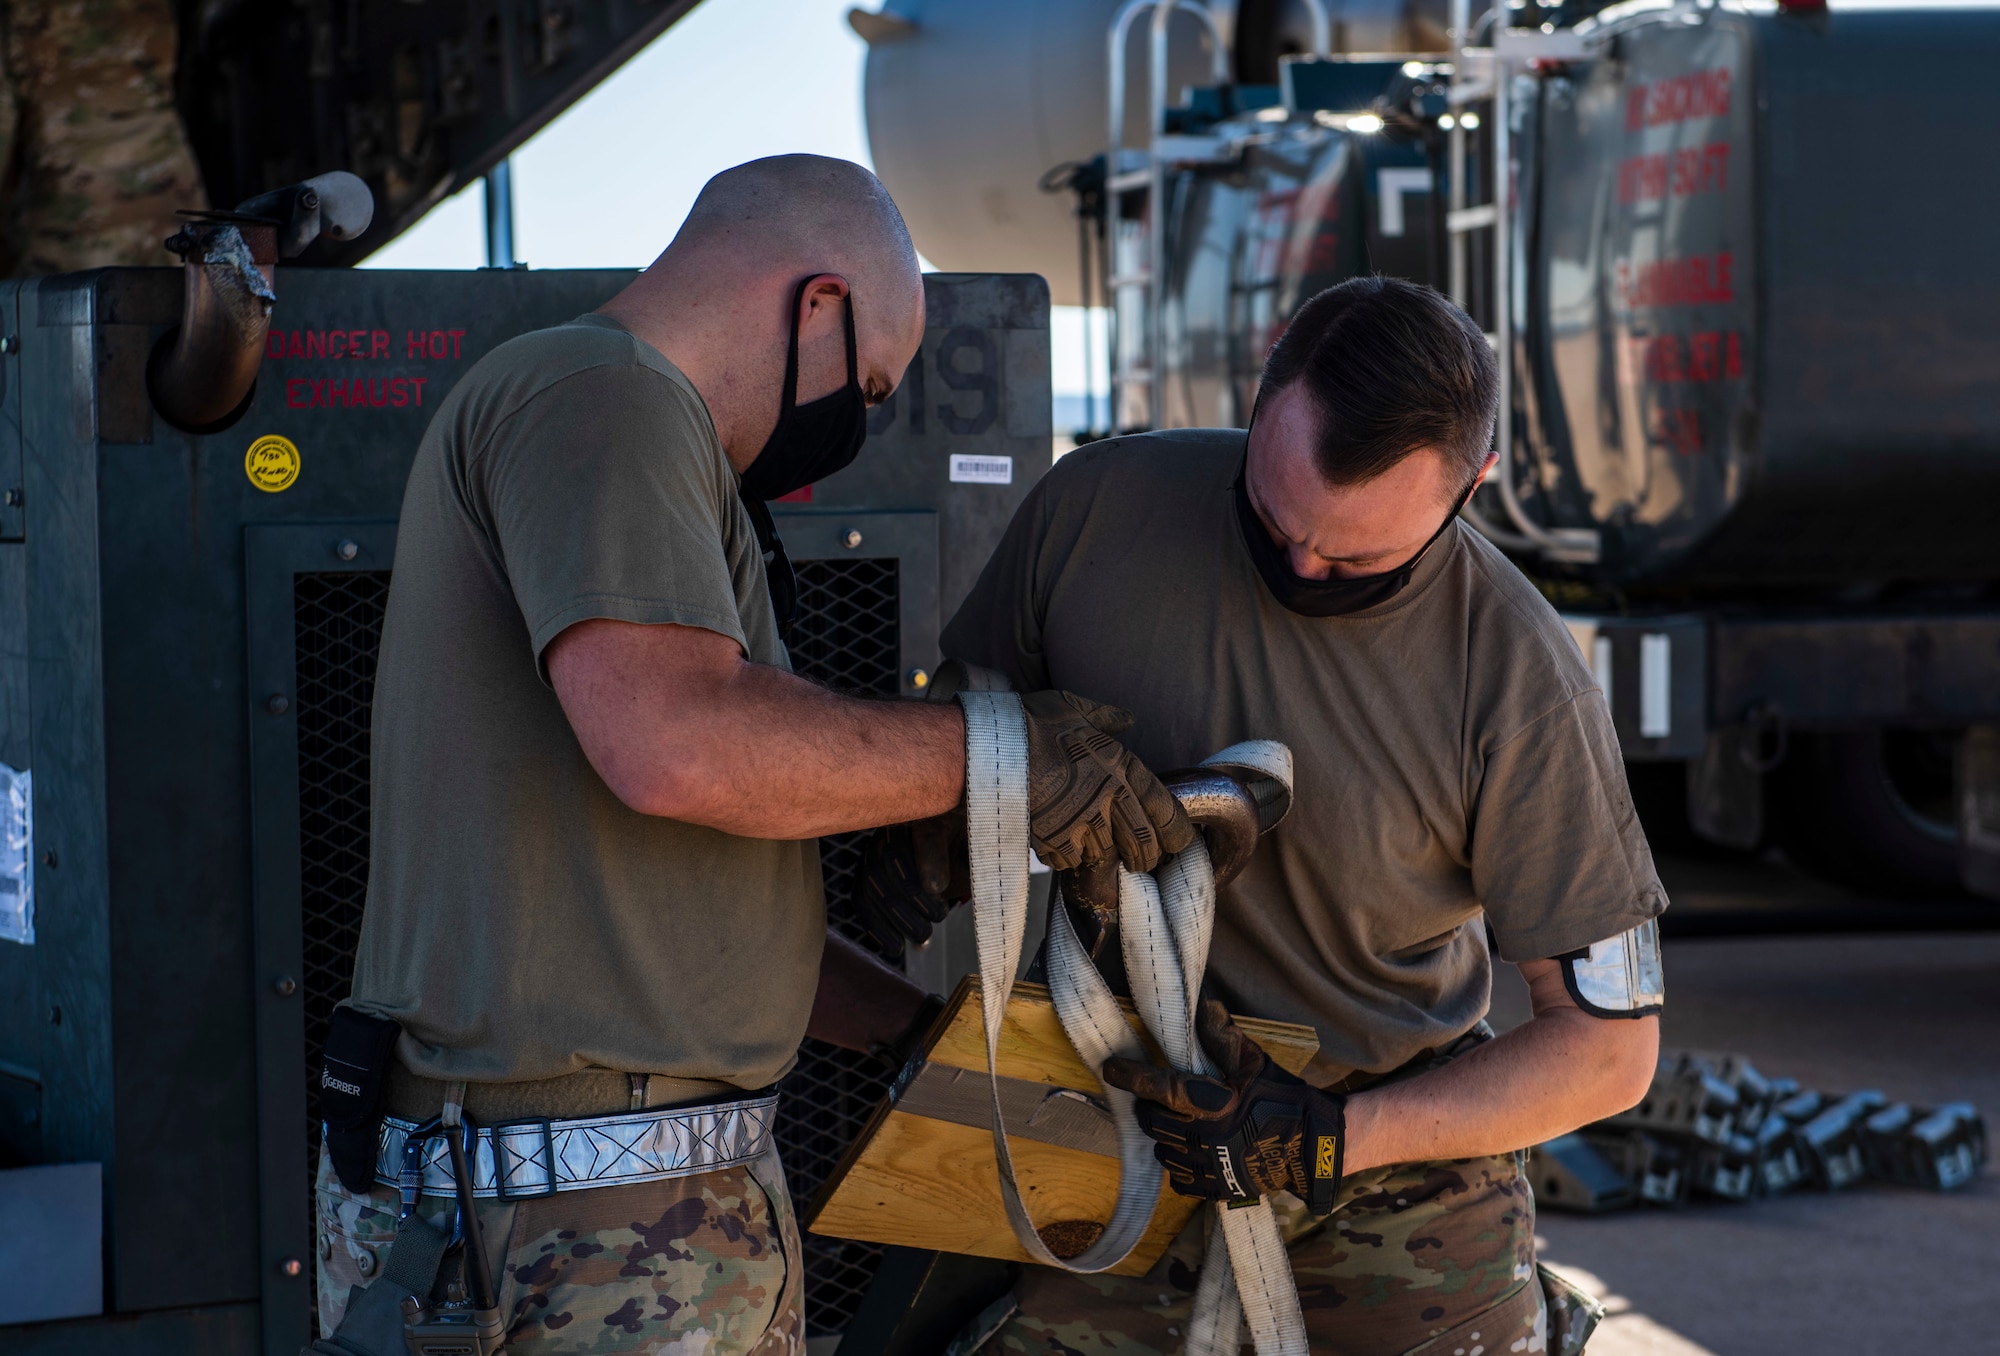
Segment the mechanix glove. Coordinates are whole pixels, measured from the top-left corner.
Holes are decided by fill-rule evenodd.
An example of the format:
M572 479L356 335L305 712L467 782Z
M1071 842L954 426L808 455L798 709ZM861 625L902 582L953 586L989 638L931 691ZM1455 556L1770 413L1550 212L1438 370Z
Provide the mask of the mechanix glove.
M1271 1062L1268 1056L1230 1020L1222 1003L1205 998L1198 1012L1197 1033L1222 1079L1190 1075L1115 1056L1105 1062L1102 1080L1139 1098L1136 1114L1141 1128L1156 1141L1155 1151L1177 1193L1218 1201L1249 1200L1280 1189L1294 1193L1315 1216L1332 1213L1342 1175L1344 1140L1344 1098L1317 1090Z
M878 949L889 960L901 959L906 943L920 945L929 940L934 926L971 893L965 811L961 807L935 817L878 829L865 841L852 899L856 916Z
M1132 871L1152 871L1164 856L1185 849L1193 839L1195 830L1174 795L1113 736L1132 728L1130 713L1066 692L1046 689L1023 696L1029 768L1029 826L1032 845L1043 862L1057 871L1068 870L1114 856Z

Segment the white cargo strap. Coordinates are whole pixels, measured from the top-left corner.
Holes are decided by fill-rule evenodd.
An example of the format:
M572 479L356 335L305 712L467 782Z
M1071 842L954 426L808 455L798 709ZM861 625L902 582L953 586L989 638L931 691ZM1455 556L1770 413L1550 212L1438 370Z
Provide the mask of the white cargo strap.
M1026 731L1020 700L1013 692L959 692L967 728L967 809L973 898L989 1076L995 1073L1001 1025L1019 963L1028 910L1029 858ZM1120 871L1120 934L1135 1007L1173 1066L1182 1072L1214 1073L1194 1034L1195 1011L1213 928L1216 889L1206 847L1199 838L1151 876ZM1246 1318L1260 1356L1307 1356L1303 1319L1283 1242L1267 1202L1235 1210L1218 1205L1219 1227L1211 1233L1188 1336L1187 1356L1233 1356ZM1056 1256L1040 1238L1019 1194L997 1084L994 1080L992 1124L1002 1197L1017 1240L1037 1262L1075 1272L1101 1272L1119 1264L1140 1240L1152 1217L1163 1172L1137 1122L1132 1095L1106 1085L1104 1092L1119 1137L1121 1185L1111 1221L1090 1248L1069 1261ZM1144 1049L1057 903L1049 922L1048 978L1057 1013L1080 1058L1095 1072L1112 1054L1144 1060ZM1291 757L1283 744L1259 741L1234 746L1207 761L1253 767L1291 787Z

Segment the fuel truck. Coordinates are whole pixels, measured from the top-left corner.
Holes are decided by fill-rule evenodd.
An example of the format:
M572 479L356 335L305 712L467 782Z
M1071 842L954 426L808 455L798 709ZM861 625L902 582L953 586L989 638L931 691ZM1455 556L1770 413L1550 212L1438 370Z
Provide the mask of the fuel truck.
M1469 308L1503 358L1498 470L1465 516L1510 554L1566 616L1611 705L1641 811L1657 845L1782 852L1819 874L1884 899L2000 894L2000 386L2000 266L1981 244L2000 198L1990 152L2000 115L1966 72L2000 50L2000 11L1973 6L1676 0L1487 6L1462 0L1110 0L1015 8L958 0L894 0L852 21L870 44L865 88L871 151L927 256L944 266L1027 268L1049 277L1056 302L1108 307L1113 323L1081 434L1247 422L1263 355L1303 300L1342 279L1378 271L1434 284Z

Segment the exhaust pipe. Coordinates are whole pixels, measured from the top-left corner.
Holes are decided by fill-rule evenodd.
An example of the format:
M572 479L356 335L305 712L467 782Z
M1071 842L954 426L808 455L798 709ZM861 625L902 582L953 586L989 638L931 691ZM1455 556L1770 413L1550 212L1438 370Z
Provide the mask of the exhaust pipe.
M165 245L183 259L184 293L181 324L162 338L148 362L147 386L156 410L170 425L193 434L217 433L233 424L249 408L266 345L275 298L274 271L278 259L295 257L322 234L341 240L357 237L372 220L373 196L360 178L338 170L247 201L231 212L197 213Z
M181 431L198 434L220 431L241 416L252 397L269 330L274 294L275 232L269 226L247 228L263 249L254 250L239 224L211 221L191 223L166 243L183 258L184 292L181 323L154 350L147 373L149 392L160 415Z

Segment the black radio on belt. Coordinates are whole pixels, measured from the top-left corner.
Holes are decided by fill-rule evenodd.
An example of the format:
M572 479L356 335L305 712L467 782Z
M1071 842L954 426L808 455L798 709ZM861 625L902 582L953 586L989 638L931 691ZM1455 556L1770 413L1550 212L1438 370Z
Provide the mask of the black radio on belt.
M374 1189L386 1070L402 1028L399 1023L344 1006L336 1008L330 1019L320 1075L320 1104L325 1127L328 1156L342 1185L351 1192L362 1195Z

